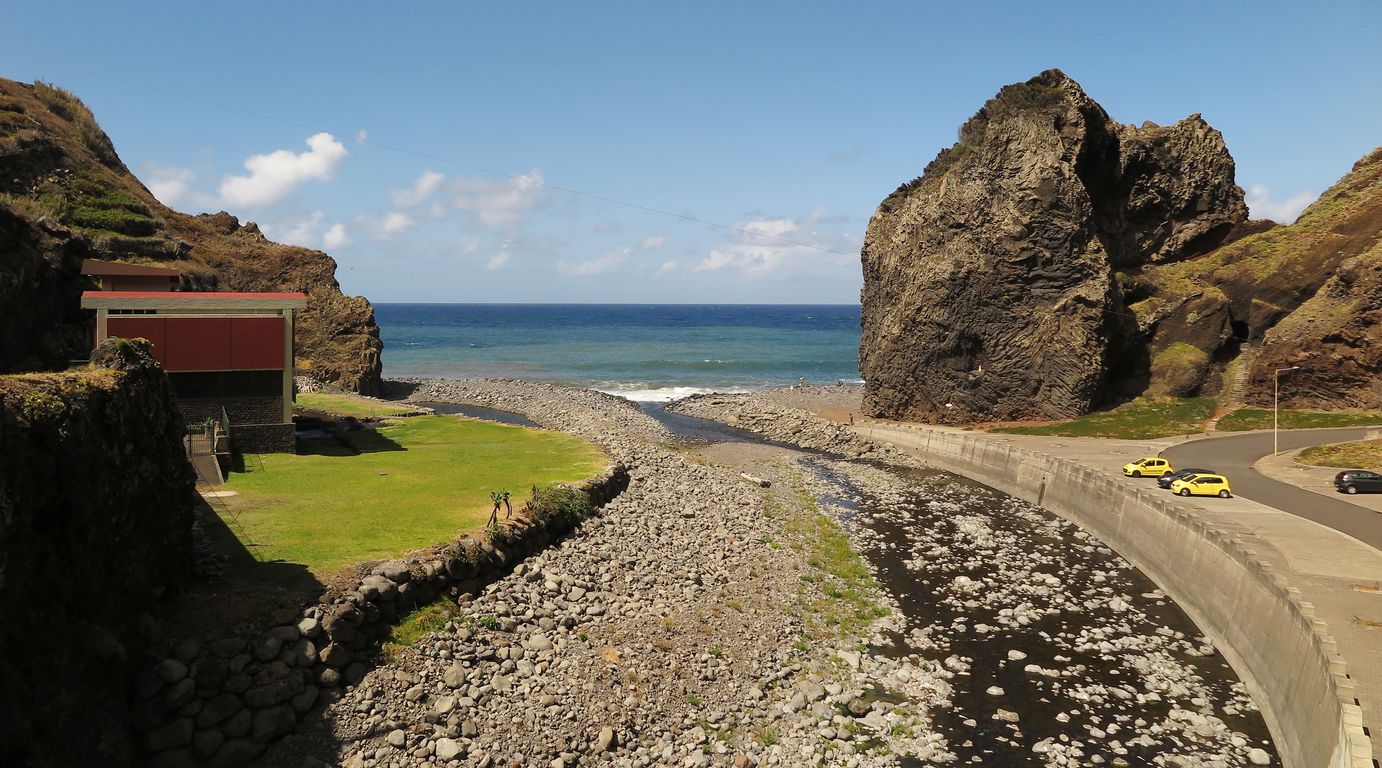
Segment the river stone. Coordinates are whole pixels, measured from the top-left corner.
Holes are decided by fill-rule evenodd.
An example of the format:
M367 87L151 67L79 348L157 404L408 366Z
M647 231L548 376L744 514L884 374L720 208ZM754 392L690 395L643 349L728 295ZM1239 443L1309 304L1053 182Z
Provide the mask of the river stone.
M378 575L370 575L361 580L360 593L368 600L375 602L392 600L397 595L397 585L384 576Z
M253 715L249 709L241 709L224 722L221 728L222 732L232 739L246 736L250 733L253 723Z
M1271 761L1269 754L1264 750L1260 748L1253 748L1248 753L1248 759L1251 764L1260 766L1269 765Z
M188 666L177 659L173 658L166 658L159 662L157 669L158 674L166 683L174 683L186 677L188 673Z
M178 718L161 727L150 732L147 736L147 742L150 750L155 752L176 747L186 746L191 742L194 731L194 721L190 718Z
M460 743L450 738L441 738L436 742L434 753L438 760L445 761L453 760L462 754L464 750Z
M616 737L612 728L605 726L600 729L594 744L594 752L599 753L608 752L616 743Z
M209 727L217 724L244 708L244 705L240 698L232 694L223 692L208 700L197 717L196 724L202 728Z
M535 634L525 643L529 649L539 652L551 650L554 647L552 641L542 634Z
M333 642L329 644L319 652L319 658L322 663L334 667L340 667L344 666L350 662L353 656L349 648L341 644Z

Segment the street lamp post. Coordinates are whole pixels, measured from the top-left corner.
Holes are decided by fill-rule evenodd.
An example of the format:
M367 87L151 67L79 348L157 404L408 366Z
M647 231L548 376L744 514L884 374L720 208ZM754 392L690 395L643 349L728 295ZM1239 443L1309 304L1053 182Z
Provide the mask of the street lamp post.
M1278 412L1279 390L1279 375L1280 373L1298 370L1301 366L1292 366L1287 368L1277 369L1273 370L1274 395L1273 412L1273 456L1277 455L1278 451Z

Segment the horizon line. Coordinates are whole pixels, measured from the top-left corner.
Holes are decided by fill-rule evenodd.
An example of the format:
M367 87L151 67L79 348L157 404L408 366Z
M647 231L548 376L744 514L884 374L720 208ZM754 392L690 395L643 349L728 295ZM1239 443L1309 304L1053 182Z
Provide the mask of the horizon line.
M396 301L374 300L366 298L372 305L377 306L388 304L462 306L475 305L498 306L522 306L545 305L568 306L809 306L862 307L861 302L851 303L811 302L583 302L561 301Z

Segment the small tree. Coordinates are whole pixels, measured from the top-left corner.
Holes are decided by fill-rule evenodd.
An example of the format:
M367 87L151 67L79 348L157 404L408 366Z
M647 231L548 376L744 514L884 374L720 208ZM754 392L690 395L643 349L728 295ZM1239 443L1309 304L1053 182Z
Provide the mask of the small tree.
M486 526L487 529L497 527L498 523L498 513L501 505L505 503L507 499L507 491L492 491L490 495L493 506L491 514Z

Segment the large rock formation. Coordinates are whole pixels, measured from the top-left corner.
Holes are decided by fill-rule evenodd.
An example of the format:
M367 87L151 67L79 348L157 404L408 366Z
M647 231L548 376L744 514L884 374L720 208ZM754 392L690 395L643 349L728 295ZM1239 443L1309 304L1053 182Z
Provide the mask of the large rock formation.
M105 258L179 269L184 273L185 290L298 291L308 293L308 308L299 317L297 332L298 365L302 373L371 395L379 391L381 344L371 305L364 298L343 296L335 277L336 263L324 252L269 242L253 224L244 225L227 213L191 217L163 206L127 169L87 108L69 92L44 84L29 85L0 78L0 305L8 310L0 334L0 371L60 367L89 348L89 320L78 306L80 291L91 286L79 274L81 258Z
M860 368L866 381L865 409L873 415L942 421L1069 417L1087 411L1106 387L1109 369L1127 354L1137 328L1125 308L1115 272L1197 256L1224 241L1247 219L1242 190L1234 184L1234 166L1220 134L1195 114L1170 127L1118 125L1065 74L1051 69L1026 82L1005 87L961 128L959 141L928 165L922 176L886 197L870 221L862 254L864 277Z

